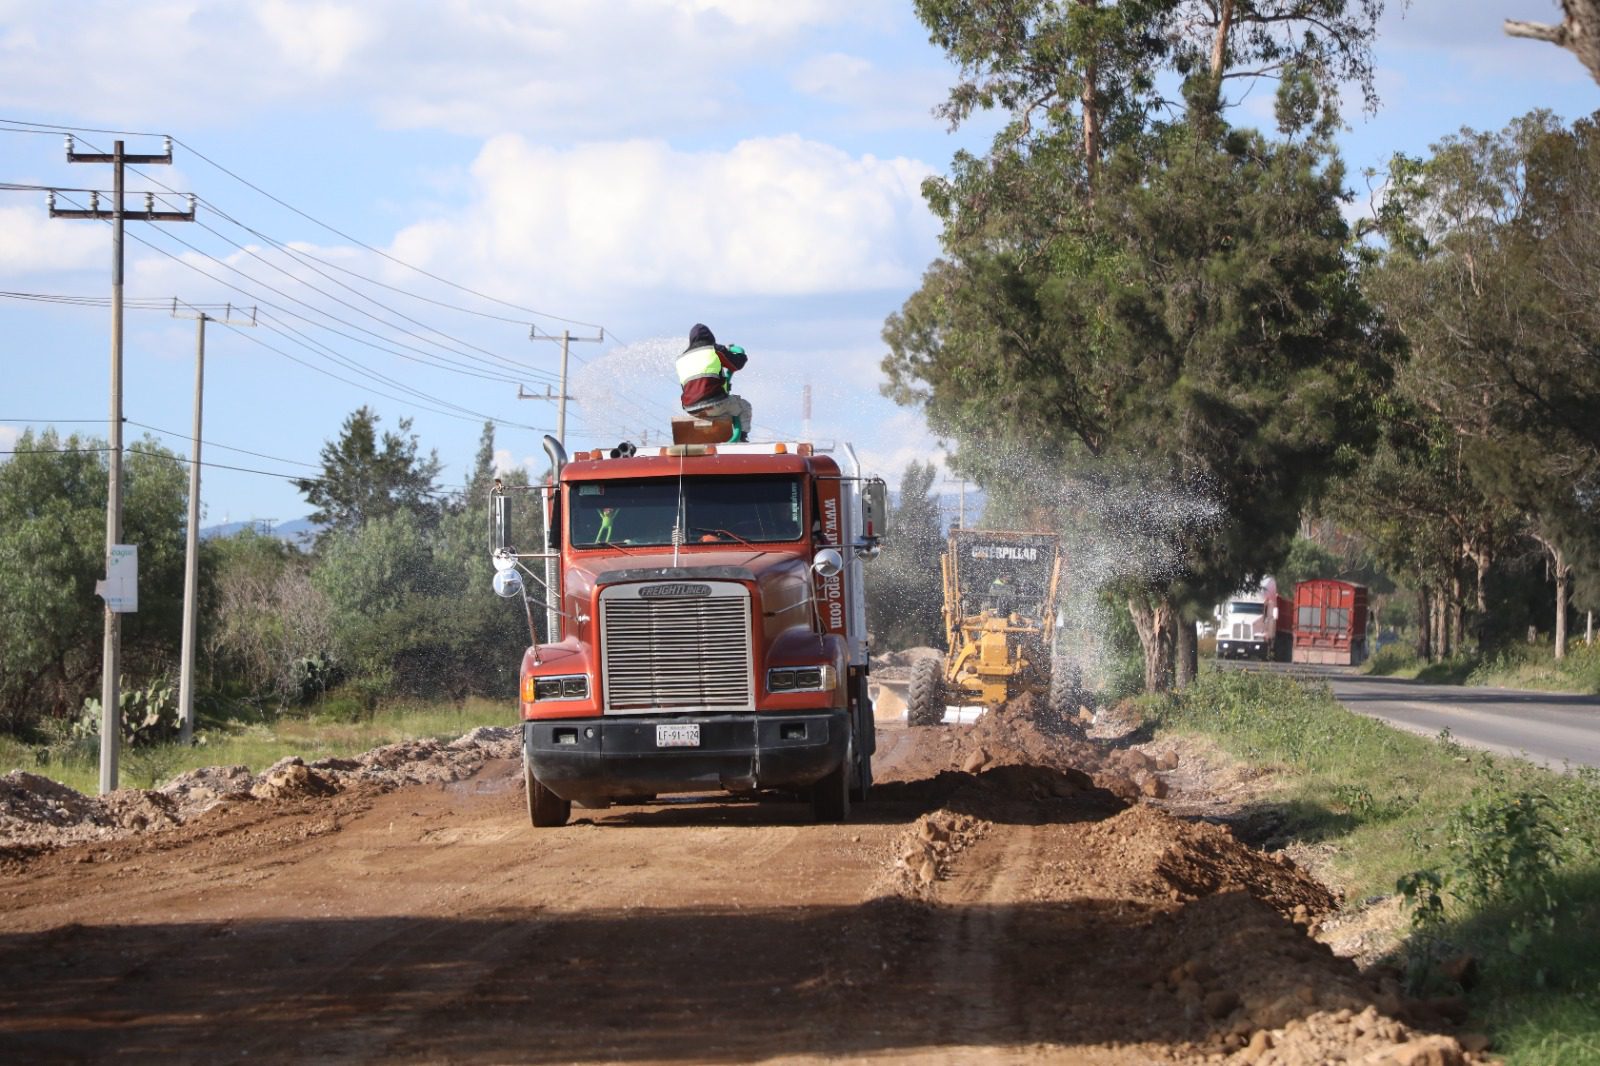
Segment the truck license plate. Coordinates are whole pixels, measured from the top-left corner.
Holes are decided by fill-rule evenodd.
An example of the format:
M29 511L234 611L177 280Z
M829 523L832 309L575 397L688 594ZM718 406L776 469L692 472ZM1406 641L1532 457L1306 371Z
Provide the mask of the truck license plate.
M657 724L656 729L656 741L658 747L696 747L700 745L700 727L698 723L689 724Z

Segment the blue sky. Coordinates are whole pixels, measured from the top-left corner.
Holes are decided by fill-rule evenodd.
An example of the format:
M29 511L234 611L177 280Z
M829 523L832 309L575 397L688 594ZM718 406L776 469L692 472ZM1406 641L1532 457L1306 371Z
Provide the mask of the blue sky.
M908 460L938 453L918 416L878 397L882 319L900 306L937 250L937 230L917 191L961 147L982 150L989 122L951 134L930 114L954 75L902 0L613 0L609 2L354 0L85 0L67 20L55 3L0 2L0 183L109 189L110 167L66 164L61 135L18 124L77 127L80 151L108 150L115 130L170 134L179 140L174 166L141 168L128 187L197 193L202 199L198 224L128 225L127 296L261 307L261 327L208 331L205 440L207 462L301 474L351 410L368 403L392 426L402 416L445 463L444 484L461 483L486 414L506 422L496 437L505 464L527 463L556 416L550 404L516 400L519 385L542 392L557 368L557 345L528 340L529 330L607 329L605 344L575 344L568 446L578 449L664 429L676 406L668 360L696 320L753 353L737 389L755 403L757 434L799 434L802 388L812 385L814 438L855 441L870 465L894 481ZM1351 107L1343 148L1358 195L1366 195L1358 172L1400 150L1416 153L1464 125L1491 129L1538 105L1568 118L1600 109L1600 90L1567 52L1501 34L1502 18L1558 19L1554 0L1417 0L1406 10L1391 2L1376 49L1381 110L1370 118ZM30 423L105 435L109 311L0 299L0 450ZM47 219L42 192L0 190L0 291L99 297L109 292L110 237L103 223ZM125 414L188 453L195 323L141 308L127 313ZM207 522L298 518L308 507L286 480L211 467L202 492ZM1264 86L1234 112L1238 122L1265 120L1272 96ZM160 151L156 138L126 136L129 152Z

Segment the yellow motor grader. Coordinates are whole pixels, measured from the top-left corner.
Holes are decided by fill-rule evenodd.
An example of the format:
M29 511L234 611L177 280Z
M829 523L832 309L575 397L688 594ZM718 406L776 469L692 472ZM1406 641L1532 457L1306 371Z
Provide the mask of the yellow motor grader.
M1026 692L1035 695L1055 714L1075 711L1081 685L1074 670L1054 664L1052 653L1062 566L1059 538L1052 533L953 529L941 561L947 653L942 659L928 658L914 663L907 692L907 720L914 725L941 724L952 705L992 709Z

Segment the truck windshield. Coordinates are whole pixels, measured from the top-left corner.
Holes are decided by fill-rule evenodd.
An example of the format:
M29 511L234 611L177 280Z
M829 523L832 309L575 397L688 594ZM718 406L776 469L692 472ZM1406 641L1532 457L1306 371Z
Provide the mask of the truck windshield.
M1235 601L1230 604L1230 613L1236 615L1247 615L1258 616L1264 614L1264 604L1255 602Z
M804 528L800 478L785 476L739 477L701 477L681 478L681 514L679 477L632 480L611 480L577 483L569 489L571 545L581 548L602 548L608 545L670 545L675 527L682 523L682 543L773 543L800 540Z

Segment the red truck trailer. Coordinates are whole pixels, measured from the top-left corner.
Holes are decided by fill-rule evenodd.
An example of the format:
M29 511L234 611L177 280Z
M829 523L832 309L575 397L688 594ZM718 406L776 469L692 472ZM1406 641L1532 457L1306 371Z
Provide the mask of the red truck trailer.
M1363 586L1331 579L1317 579L1301 583L1295 590L1294 605L1293 663L1352 665L1362 663L1367 655L1368 590Z
M528 647L519 672L524 764L530 818L536 827L564 825L574 802L587 807L645 801L667 793L789 791L809 797L817 820L842 821L870 786L875 735L868 677L863 561L876 556L888 502L882 480L863 477L853 449L844 446L848 469L807 443L677 444L646 452L629 447L568 455L549 435L544 441L554 474L549 484L531 490L540 503L539 551L519 550L513 495L497 490L491 498L491 545L499 594L523 600L532 634L535 611L546 613L548 639Z

